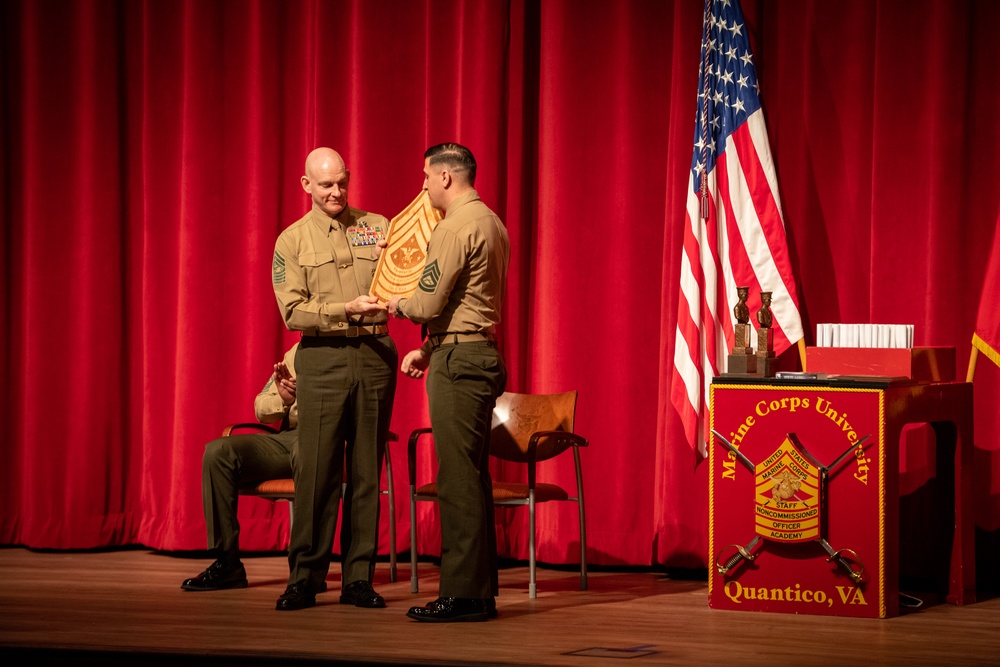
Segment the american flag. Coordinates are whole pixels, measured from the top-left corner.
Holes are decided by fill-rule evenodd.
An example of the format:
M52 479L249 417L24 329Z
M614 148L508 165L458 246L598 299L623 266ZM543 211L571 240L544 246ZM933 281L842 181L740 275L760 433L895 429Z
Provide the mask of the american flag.
M726 370L724 362L734 340L734 312L738 285L750 287L749 308L752 322L760 306L760 291L771 291L775 354L779 354L803 337L798 301L787 248L781 205L760 101L758 81L739 0L706 0L704 20L694 146L686 208L671 400L682 419L689 444L704 452L708 409L708 392L711 378Z

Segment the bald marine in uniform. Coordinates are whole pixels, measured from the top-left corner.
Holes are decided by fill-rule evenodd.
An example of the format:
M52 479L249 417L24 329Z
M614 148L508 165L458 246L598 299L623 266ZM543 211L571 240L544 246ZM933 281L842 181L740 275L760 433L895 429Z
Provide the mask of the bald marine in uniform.
M393 297L386 306L392 315L427 325L428 337L421 347L406 354L400 368L408 377L421 378L427 371L427 390L433 435L439 462L438 485L442 540L439 598L422 607L411 608L406 615L416 620L433 622L482 621L496 616L495 596L498 591L496 542L492 486L489 470L489 442L492 414L498 396L503 393L507 374L503 358L497 348L495 334L505 293L510 251L508 234L501 220L481 201L474 187L477 165L469 149L453 142L430 147L425 153L424 185L433 206L446 212L429 237L425 267L412 298Z
M317 148L308 155L300 184L313 200L310 212L282 232L275 243L271 280L285 326L302 334L295 360L299 416L298 441L292 453L295 498L288 556L290 573L287 587L276 603L276 609L288 611L314 606L316 593L324 589L336 527L346 448L353 492L344 501L342 532L350 536L343 555L341 603L370 608L385 607L384 599L371 588L377 550L380 468L387 442L396 381L397 350L387 331L387 312L368 292L381 248L376 244L388 232L387 218L347 206L350 174L342 157L331 148Z

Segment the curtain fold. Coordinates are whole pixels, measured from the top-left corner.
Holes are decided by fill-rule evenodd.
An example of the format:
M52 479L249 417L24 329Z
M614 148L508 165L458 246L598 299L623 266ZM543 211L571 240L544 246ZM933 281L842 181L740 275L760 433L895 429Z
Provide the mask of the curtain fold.
M423 150L445 140L469 145L479 161L478 190L509 226L513 255L501 339L514 392L580 391L576 430L592 442L583 455L592 564L704 567L708 561L706 465L687 446L669 396L684 204L694 128L702 1L486 0L479 2L253 1L14 0L1 7L0 203L3 219L3 401L11 414L0 475L0 543L42 548L86 548L138 544L169 551L205 548L199 468L204 447L227 423L252 420L252 401L295 336L281 325L269 279L274 239L310 205L298 182L308 150L324 144L342 151L352 172L350 204L392 217L420 190ZM1000 139L992 116L1000 100L989 58L1000 7L985 1L897 0L789 3L746 0L743 5L758 71L808 343L820 322L914 323L917 345L954 345L963 375L999 204ZM987 546L1000 542L999 369L981 362L976 381L976 519ZM411 430L428 424L423 383L400 377L393 423L399 549L409 547L405 441ZM551 563L577 562L575 509L543 506L538 513L539 560ZM282 549L288 512L265 501L247 498L240 507L244 549ZM501 557L527 558L527 512L497 512ZM434 507L420 507L419 553L438 554L440 537ZM419 344L418 327L395 321L390 330L402 354ZM541 470L540 480L570 483L570 466ZM495 463L495 477L517 473Z

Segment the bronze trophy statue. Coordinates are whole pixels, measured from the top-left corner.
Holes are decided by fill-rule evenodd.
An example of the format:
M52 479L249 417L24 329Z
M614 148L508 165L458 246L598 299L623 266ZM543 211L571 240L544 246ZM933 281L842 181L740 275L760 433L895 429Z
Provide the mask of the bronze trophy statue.
M756 315L760 326L757 332L756 375L763 377L774 377L776 369L776 357L773 342L773 331L771 327L773 320L770 309L771 299L771 292L761 292L761 300L762 304Z
M728 355L726 375L757 375L757 357L754 353L750 340L749 310L746 302L749 292L749 287L737 287L738 301L733 310L736 321L734 335L734 345L732 353Z

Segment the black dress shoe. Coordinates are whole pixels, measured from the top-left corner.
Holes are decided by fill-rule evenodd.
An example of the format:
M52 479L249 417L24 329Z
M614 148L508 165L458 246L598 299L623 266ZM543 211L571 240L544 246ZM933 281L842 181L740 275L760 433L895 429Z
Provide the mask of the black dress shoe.
M201 573L195 577L187 579L182 583L181 588L190 591L208 591L241 588L248 588L248 582L245 569L240 561L232 563L220 558Z
M384 608L386 605L384 598L375 592L370 583L366 580L358 580L348 584L343 587L340 599L340 604L352 604L357 607L366 608Z
M298 610L314 606L315 604L315 594L310 591L305 583L300 582L287 586L286 591L277 599L276 606L276 610L287 611Z
M407 612L406 616L418 621L431 622L469 622L486 621L488 617L487 606L487 600L445 597L441 597L422 607L413 607Z
M496 600L494 596L484 599L485 608L488 619L495 619L499 616L496 604ZM430 608L436 608L442 604L448 598L439 598L426 604L425 607Z

